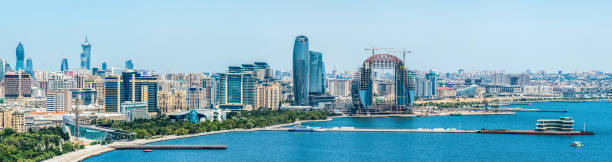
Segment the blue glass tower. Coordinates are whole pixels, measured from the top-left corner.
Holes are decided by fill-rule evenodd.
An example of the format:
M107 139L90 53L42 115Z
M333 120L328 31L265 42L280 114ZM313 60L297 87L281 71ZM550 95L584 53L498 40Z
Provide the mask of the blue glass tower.
M80 56L81 56L81 69L90 69L91 51L91 45L88 41L87 36L85 40L85 41L81 44L83 52L82 52Z
M107 70L107 64L108 63L104 62L102 64L102 70L105 71Z
M31 57L30 59L29 57L26 61L26 67L25 69L26 73L30 75L31 76L33 76L33 65Z
M309 105L309 79L310 67L309 69L310 55L308 42L308 38L305 36L298 36L295 40L293 52L293 80L294 102L295 105Z
M134 69L134 66L132 60L127 60L125 63L125 68L128 69Z
M309 91L311 95L322 95L324 92L324 84L325 80L324 73L324 66L322 57L322 53L313 51L310 51L310 70L309 79L310 77L309 84Z
M16 71L20 70L24 70L24 57L25 53L24 50L23 45L20 41L16 49L16 60L15 69Z
M61 66L61 70L62 72L67 71L69 70L68 63L68 62L67 58L63 58L65 59L62 59Z

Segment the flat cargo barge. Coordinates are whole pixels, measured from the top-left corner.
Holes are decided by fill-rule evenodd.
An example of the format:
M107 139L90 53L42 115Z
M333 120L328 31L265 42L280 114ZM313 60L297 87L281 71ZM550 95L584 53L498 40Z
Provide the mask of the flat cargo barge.
M524 130L504 130L502 129L490 130L483 129L478 131L478 133L498 134L518 134L537 135L594 135L594 133L593 132L579 131L544 131Z

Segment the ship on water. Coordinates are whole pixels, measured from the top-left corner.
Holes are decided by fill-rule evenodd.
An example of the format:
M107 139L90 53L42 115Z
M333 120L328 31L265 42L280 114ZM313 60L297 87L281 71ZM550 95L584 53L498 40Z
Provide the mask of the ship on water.
M293 132L317 132L321 131L321 129L317 127L313 127L298 125L297 125L293 127L288 129L288 131Z

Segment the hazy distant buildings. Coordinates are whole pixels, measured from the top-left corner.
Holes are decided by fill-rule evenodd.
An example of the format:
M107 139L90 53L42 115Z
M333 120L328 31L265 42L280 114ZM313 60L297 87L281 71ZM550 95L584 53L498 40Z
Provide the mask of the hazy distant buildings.
M310 54L308 42L308 38L305 36L298 36L295 40L293 52L293 80L294 102L295 105L309 105L309 88L310 82L309 84L310 76L309 78L310 70L309 66L310 58Z
M7 71L10 71L10 68L9 70L7 65L9 64L6 61L6 60L0 58L0 83L4 78L4 76Z
M31 76L33 76L33 63L31 58L28 58L26 61L26 65L25 72Z
M101 66L102 69L100 70L105 71L107 70L107 63L106 62L102 62L102 66L101 64L102 68Z
M25 54L24 50L23 45L20 41L16 49L16 60L15 69L16 71L20 70L24 70L24 64Z
M133 60L127 60L125 63L125 69L134 69L134 65L132 61Z
M80 56L81 58L81 69L85 69L89 70L90 69L91 53L91 45L88 41L87 36L85 40L81 45L83 51Z
M63 58L61 64L61 69L60 67L61 72L68 71L69 69L68 62L67 58Z

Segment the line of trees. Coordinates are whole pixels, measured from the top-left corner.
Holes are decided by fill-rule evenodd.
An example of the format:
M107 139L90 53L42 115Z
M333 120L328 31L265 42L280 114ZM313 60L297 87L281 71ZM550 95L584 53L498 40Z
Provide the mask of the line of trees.
M119 129L136 133L137 134L133 137L138 139L145 138L149 138L153 136L174 135L181 135L233 129L240 128L248 129L295 122L296 119L303 120L314 120L327 119L330 115L336 115L326 110L306 111L284 110L257 110L253 111L233 112L227 113L227 119L222 121L202 121L199 123L191 123L187 121L180 121L172 122L165 118L143 119L137 119L132 122L105 120L100 120L92 121L92 124Z
M45 128L37 130L31 130L26 133L16 133L16 131L10 128L5 128L0 131L0 161L40 161L65 153L71 152L82 147L83 146L68 141L70 137L59 127L52 127L50 128Z

